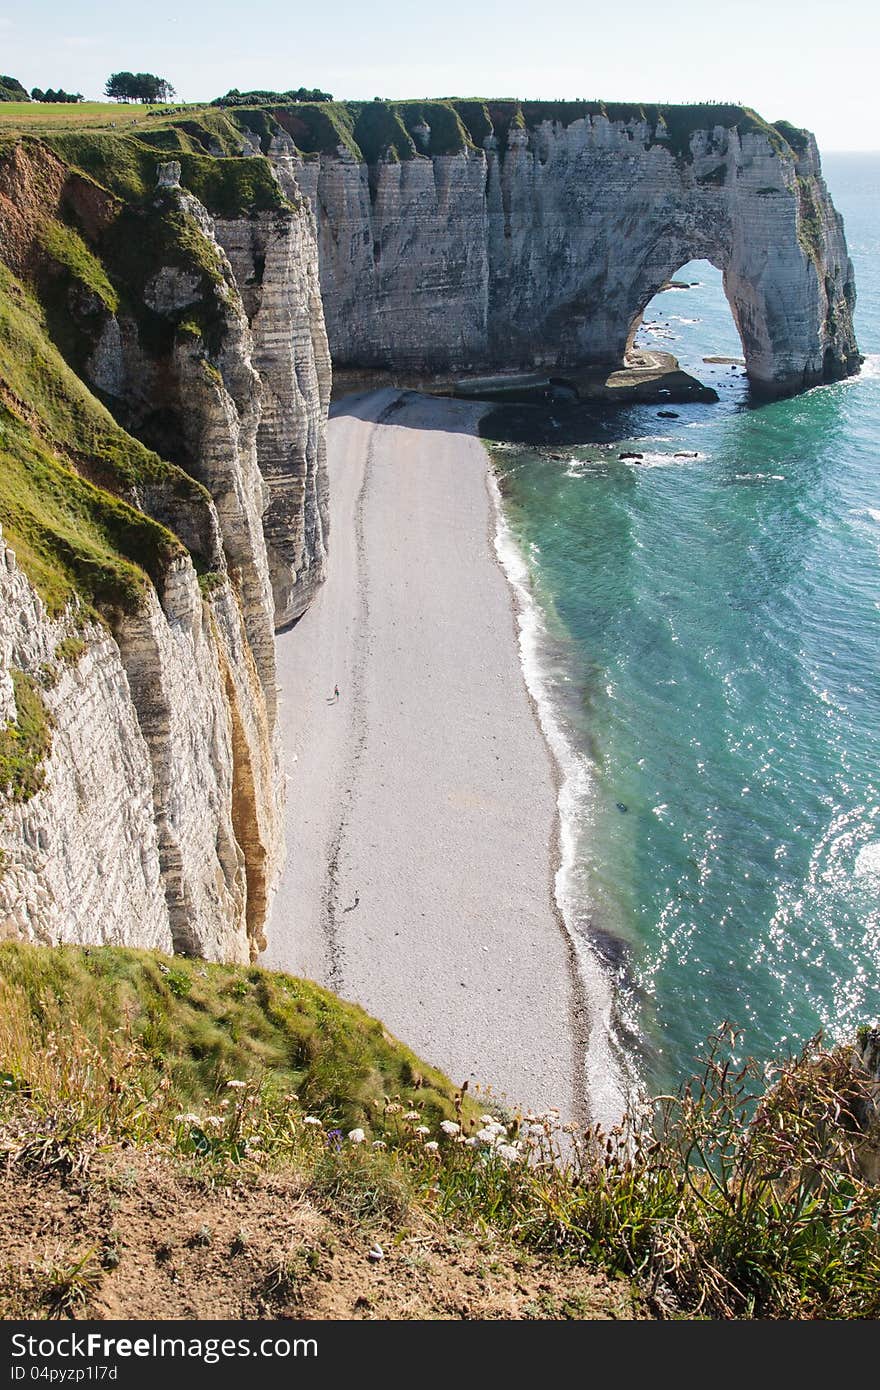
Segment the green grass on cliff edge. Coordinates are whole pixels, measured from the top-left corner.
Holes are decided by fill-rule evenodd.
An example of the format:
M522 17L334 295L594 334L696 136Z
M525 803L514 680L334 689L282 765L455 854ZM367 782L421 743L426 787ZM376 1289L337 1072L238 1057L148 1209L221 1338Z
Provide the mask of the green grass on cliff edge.
M154 187L156 158L180 158L183 167L182 180L216 215L229 216L284 206L283 197L264 160L241 158L245 130L266 154L273 134L283 128L306 158L336 153L340 146L355 158L371 163L383 158L405 161L423 154L437 156L482 147L487 136L495 135L502 155L510 128L534 129L546 120L566 126L577 120L600 117L626 124L645 123L651 143L663 143L679 161L691 162L690 139L697 130L720 127L764 135L774 150L798 157L807 149L807 133L782 120L772 125L750 107L721 103L674 105L596 100L554 101L456 97L439 99L339 101L253 108L171 107L142 111L98 102L69 108L11 104L0 107L0 136L5 130L31 132L45 139L62 157L111 190L132 201L143 201ZM412 131L424 121L431 129L427 150Z
M130 204L144 204L155 196L158 164L174 159L181 163L181 183L216 216L226 218L286 210L290 207L267 161L259 156L241 157L242 133L228 121L223 136L205 129L201 137L193 133L193 122L152 129L136 136L124 133L61 132L44 136L44 143L69 165Z
M512 99L453 98L443 100L306 103L251 112L239 107L229 117L240 124L258 118L264 149L268 146L271 121L276 120L305 155L334 154L340 146L357 158L372 164L381 158L404 161L422 154L437 156L482 147L486 138L493 135L503 156L511 129L533 130L546 121L567 127L577 120L603 118L613 123L642 124L648 129L648 144L663 144L677 160L687 163L692 159L690 141L696 131L720 127L764 136L776 153L798 156L806 150L806 133L785 122L770 124L749 107L727 104L664 105L597 101L520 101ZM427 149L415 131L424 123L431 129Z
M397 1096L408 1108L417 1098L421 1111L436 1121L454 1115L455 1089L445 1075L421 1061L370 1016L310 982L260 968L218 964L117 947L59 947L47 949L6 942L0 946L0 982L24 1003L37 1037L44 1041L60 1017L75 1021L94 1045L102 1049L119 1029L142 1048L145 1066L169 1078L175 1107L188 1111L229 1095L226 1084L230 1079L263 1083L274 1095L296 1094L303 1107L333 1126L367 1125L378 1136L384 1131L383 1098Z

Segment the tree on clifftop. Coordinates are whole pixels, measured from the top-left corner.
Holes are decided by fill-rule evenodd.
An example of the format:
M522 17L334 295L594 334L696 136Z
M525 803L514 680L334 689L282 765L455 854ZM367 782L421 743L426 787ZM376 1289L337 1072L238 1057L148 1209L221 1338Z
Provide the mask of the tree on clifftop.
M128 102L133 100L153 104L171 101L176 94L173 86L167 79L148 73L136 73L122 71L110 75L105 85L105 95L112 100Z
M0 101L29 101L30 99L27 92L20 82L12 76L0 75Z
M281 105L304 102L311 103L333 101L332 94L316 88L312 89L301 88L284 92L264 90L255 90L243 92L233 88L223 96L213 100L210 105L219 107Z
M55 90L51 88L44 90L34 87L31 92L31 101L42 103L61 103L74 104L84 101L83 93L68 93L63 88Z

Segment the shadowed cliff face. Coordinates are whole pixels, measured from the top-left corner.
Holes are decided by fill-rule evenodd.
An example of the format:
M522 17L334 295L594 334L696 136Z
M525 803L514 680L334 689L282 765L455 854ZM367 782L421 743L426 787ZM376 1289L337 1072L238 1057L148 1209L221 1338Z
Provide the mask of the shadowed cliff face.
M813 136L784 126L773 127L741 108L680 108L627 110L484 105L486 134L474 119L473 103L448 103L448 112L470 120L455 150L432 152L431 108L396 107L403 136L388 127L366 161L349 141L297 165L296 180L313 204L318 221L322 287L332 358L337 366L381 367L408 373L622 364L643 308L666 280L690 259L707 259L720 268L753 386L770 394L788 393L857 371L859 360L852 324L855 287L841 222L827 193ZM291 154L286 130L273 141L274 158ZM302 141L302 130L289 117L284 123Z

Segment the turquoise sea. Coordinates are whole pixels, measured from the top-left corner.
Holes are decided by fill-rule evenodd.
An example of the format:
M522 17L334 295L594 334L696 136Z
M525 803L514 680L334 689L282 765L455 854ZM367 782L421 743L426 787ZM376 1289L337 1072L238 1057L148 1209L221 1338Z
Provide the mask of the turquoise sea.
M538 449L510 443L496 451L506 524L527 571L520 575L535 603L522 622L526 669L565 770L562 893L587 972L609 982L616 1060L654 1088L690 1075L704 1038L724 1019L744 1029L740 1050L767 1060L795 1050L818 1030L837 1040L880 1011L880 154L826 156L824 174L844 222L856 272L858 340L866 361L860 377L774 404L751 405L742 368L704 363L705 356L739 356L742 351L717 272L705 262L690 263L675 276L693 287L664 292L648 308L639 341L665 348L721 395L719 404L671 405L678 418L662 418L654 405L596 418L584 441ZM600 1047L593 1058L596 1073L607 1070ZM642 452L642 462L620 461L625 451Z

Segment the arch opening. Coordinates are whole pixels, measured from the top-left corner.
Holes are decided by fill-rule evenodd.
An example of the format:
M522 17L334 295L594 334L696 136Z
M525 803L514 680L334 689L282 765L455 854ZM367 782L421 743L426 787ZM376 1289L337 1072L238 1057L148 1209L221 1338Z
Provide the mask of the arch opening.
M649 366L653 360L660 366L669 357L682 370L705 386L713 388L723 400L743 399L748 390L746 350L733 305L725 293L723 271L706 259L695 259L685 263L649 297L633 319L628 335L625 360L628 366Z

